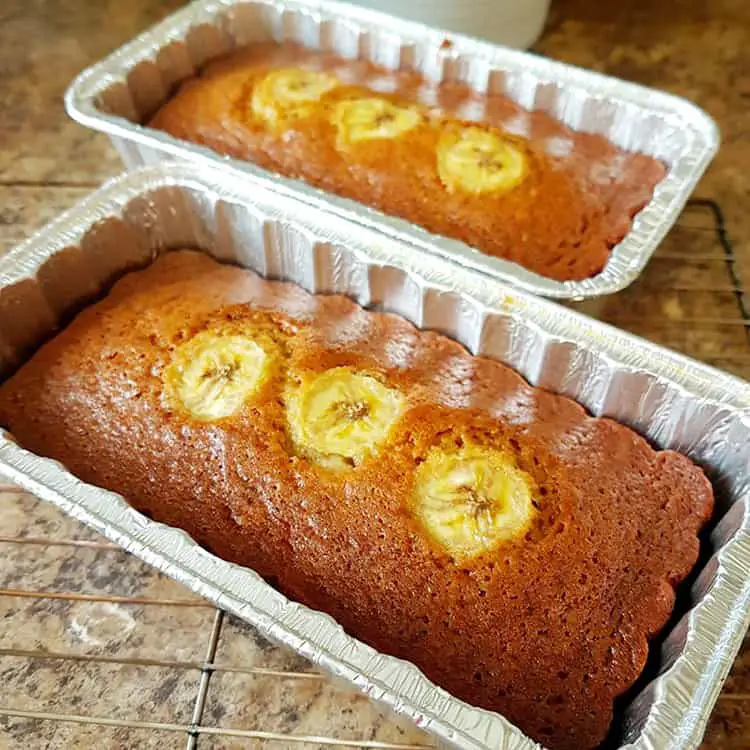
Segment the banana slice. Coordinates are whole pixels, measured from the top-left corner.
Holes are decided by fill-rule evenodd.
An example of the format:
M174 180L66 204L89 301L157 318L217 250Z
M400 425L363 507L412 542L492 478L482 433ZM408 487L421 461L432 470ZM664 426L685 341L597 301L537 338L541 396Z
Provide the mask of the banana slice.
M333 121L338 131L340 143L354 144L365 141L391 139L399 136L415 128L422 120L422 116L416 109L397 106L387 100L379 98L365 98L340 101L333 112Z
M460 191L476 194L508 191L519 185L526 177L528 170L527 160L523 152L497 134L477 127L467 127L457 132L447 131L442 135L437 147L439 176L446 187L451 191Z
M532 520L535 510L532 500L532 479L518 468L512 458L502 451L475 445L467 445L453 451L433 450L417 470L413 509L417 518L432 538L457 560L465 560L490 550L500 543L524 533Z
M255 86L251 98L251 108L254 115L269 125L277 125L288 119L296 119L306 116L312 112L316 103L327 93L339 85L338 79L334 76L324 72L298 68L285 68L270 73Z
M304 382L288 394L287 401L288 418L293 440L301 451L320 464L332 469L342 469L358 465L382 445L404 408L404 397L397 390L389 388L370 375L360 373L349 367L338 367L323 372Z
M268 375L271 356L266 350L250 337L241 335L222 335L209 331L202 331L175 351L172 362L165 372L164 382L174 399L195 418L204 421L216 420L233 415L259 387Z

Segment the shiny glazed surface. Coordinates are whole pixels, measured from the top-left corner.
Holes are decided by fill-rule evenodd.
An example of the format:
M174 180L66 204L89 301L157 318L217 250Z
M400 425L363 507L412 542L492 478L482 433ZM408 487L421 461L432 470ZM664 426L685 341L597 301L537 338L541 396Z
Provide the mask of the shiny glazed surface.
M622 151L600 136L575 132L542 112L529 112L500 95L478 96L459 83L434 86L415 73L389 71L365 61L352 61L303 49L293 44L261 43L209 64L200 76L184 83L147 124L182 139L192 141L341 195L415 223L435 233L463 241L489 255L506 258L540 274L560 280L584 279L596 275L606 263L611 249L627 233L634 215L647 203L666 168L650 157ZM447 190L439 176L437 155L441 131L478 125L505 138L525 155L528 176L510 191L481 194ZM282 127L270 128L252 113L253 94L269 73L291 67L327 72L344 84L326 95L301 118L285 122ZM354 96L380 97L403 106L417 106L429 121L397 137L370 141L345 149L340 148L330 109L337 101Z

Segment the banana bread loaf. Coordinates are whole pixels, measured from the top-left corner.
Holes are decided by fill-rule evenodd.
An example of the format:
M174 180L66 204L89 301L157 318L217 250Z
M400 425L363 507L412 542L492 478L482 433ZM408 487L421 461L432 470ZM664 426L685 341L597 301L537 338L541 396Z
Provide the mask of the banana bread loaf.
M446 83L436 87L415 73L389 71L367 63L304 50L296 45L263 43L210 64L200 76L186 82L150 121L150 126L308 183L418 224L432 232L463 241L489 255L506 258L540 274L559 280L585 279L602 271L612 249L628 232L633 216L649 201L666 168L659 162L642 154L622 152L601 136L575 132L541 112L528 112L501 95L476 96L467 85Z
M435 682L470 703L500 712L551 750L586 750L600 743L611 723L613 702L642 673L650 638L664 625L674 606L674 587L694 566L700 546L696 535L713 510L713 490L702 471L679 453L653 450L639 435L612 420L590 417L573 401L530 386L508 367L487 358L470 356L459 344L433 332L421 332L397 316L365 311L343 296L310 295L292 284L269 281L195 251L164 254L147 269L125 276L104 300L88 308L0 387L0 422L27 449L60 461L83 480L119 492L141 512L183 529L220 557L252 567L289 596L332 615L351 634L381 650L414 662Z

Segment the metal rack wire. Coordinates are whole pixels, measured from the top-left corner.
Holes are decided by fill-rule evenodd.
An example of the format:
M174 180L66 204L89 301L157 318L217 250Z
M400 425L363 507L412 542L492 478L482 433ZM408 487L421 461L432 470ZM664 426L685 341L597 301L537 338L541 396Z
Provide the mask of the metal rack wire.
M632 286L616 295L570 305L580 311L744 378L750 380L750 307L742 282L743 271L750 272L750 266L741 269L741 261L735 254L720 205L713 200L695 199L690 201L678 222L655 254L645 272Z
M263 641L256 633L45 504L9 486L0 486L0 686L0 749L22 747L175 747L197 750L212 748L353 748L379 750L419 750L434 746L430 739L411 726L380 715L365 699L334 687L302 659ZM573 305L585 312L750 379L750 316L741 281L742 272L726 231L720 207L713 201L693 200L641 278L633 287L615 296ZM728 694L725 701L750 700L750 694Z

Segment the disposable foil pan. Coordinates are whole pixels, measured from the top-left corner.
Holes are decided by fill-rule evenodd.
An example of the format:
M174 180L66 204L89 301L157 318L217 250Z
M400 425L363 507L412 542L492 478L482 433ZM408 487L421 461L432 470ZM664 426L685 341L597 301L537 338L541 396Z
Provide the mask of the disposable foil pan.
M532 383L573 397L596 415L608 415L632 426L660 447L681 450L706 468L716 489L718 524L705 545L707 562L681 603L686 613L666 635L659 652L660 672L617 717L627 748L643 750L697 749L713 704L744 635L750 609L750 386L742 381L502 283L498 283L435 256L428 264L412 247L271 190L250 176L174 163L119 177L0 260L0 372L8 374L87 301L99 295L127 270L147 265L160 253L171 248L194 247L268 276L294 281L313 293L340 292L367 306L398 313L422 328L440 330L463 343L471 351L508 363ZM251 571L223 561L198 547L184 532L151 521L131 508L121 496L80 482L58 463L26 452L4 432L0 438L0 471L217 604L254 624L265 636L290 647L436 735L442 746L484 750L529 750L537 746L498 714L471 707L432 684L413 665L379 653L346 634L331 618L289 601Z
M494 278L547 297L578 299L611 293L628 286L642 271L656 247L674 222L717 148L719 139L715 124L702 110L680 98L531 55L398 19L353 5L322 0L201 0L180 11L81 74L66 93L67 111L76 121L108 134L128 167L176 159L227 165L253 175L270 173L241 160L230 160L204 148L139 125L170 97L176 85L212 59L253 42L271 39L297 41L310 48L332 51L346 58L365 58L391 69L412 68L436 83L446 80L465 82L479 93L503 93L528 110L540 109L576 130L599 133L624 150L638 150L665 162L669 172L657 186L651 201L636 217L628 234L613 250L604 271L589 280L560 282L540 276L508 261L486 255L461 242L433 235L415 225L292 180L275 177L281 190L421 248Z

